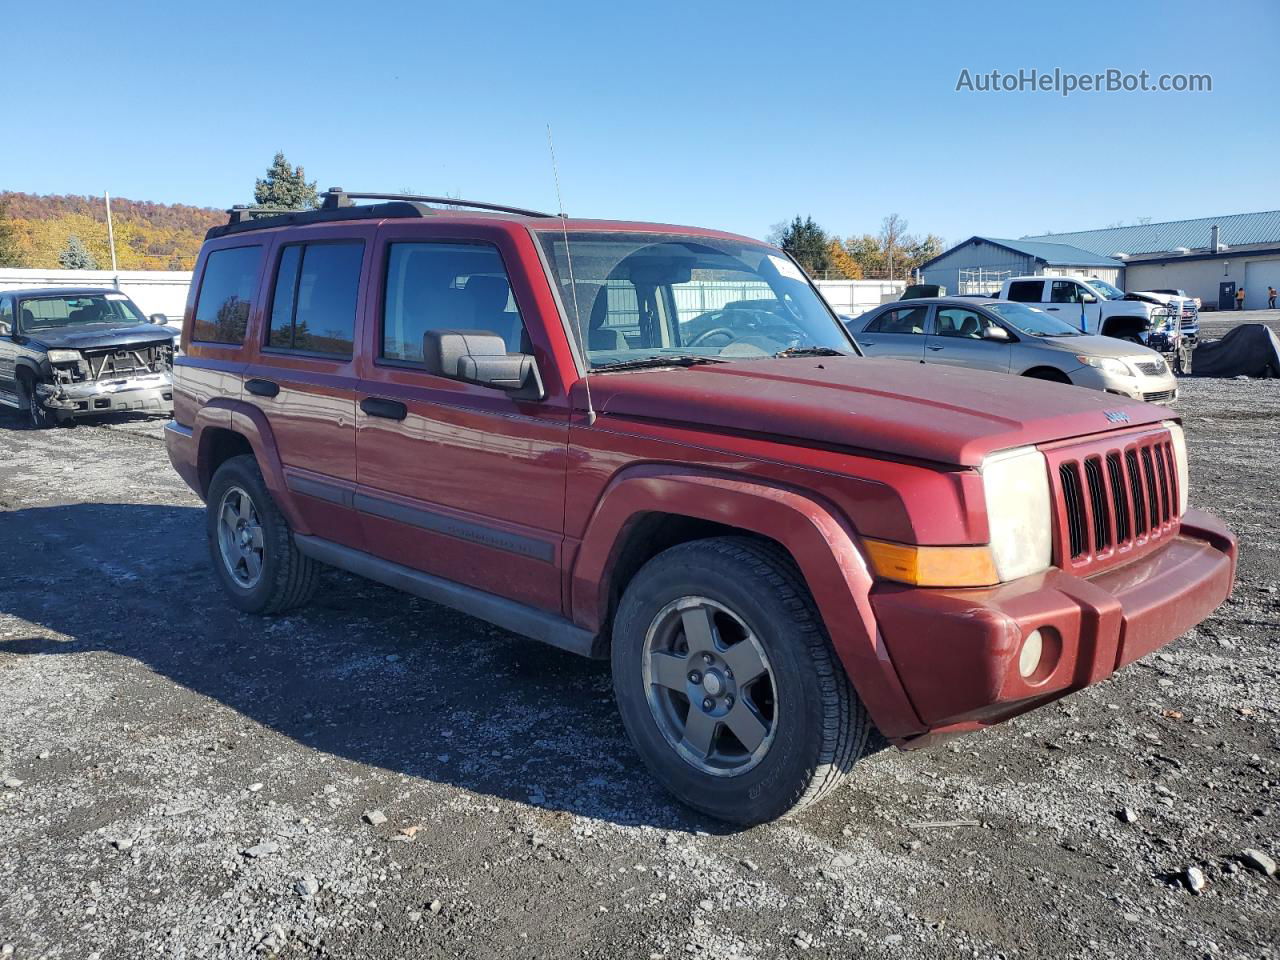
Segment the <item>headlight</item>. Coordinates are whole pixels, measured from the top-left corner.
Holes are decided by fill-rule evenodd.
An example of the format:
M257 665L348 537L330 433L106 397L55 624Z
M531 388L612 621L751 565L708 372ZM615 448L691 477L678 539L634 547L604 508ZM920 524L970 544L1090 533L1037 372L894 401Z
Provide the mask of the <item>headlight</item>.
M81 359L81 354L75 350L68 350L50 349L47 354L49 362L53 364L68 363L78 363Z
M1117 358L1077 355L1076 359L1083 364L1099 369L1106 373L1110 373L1125 376L1137 376L1136 372L1125 362Z
M1176 466L1179 495L1179 515L1185 514L1188 507L1189 491L1189 471L1184 431L1178 423L1171 421L1164 421L1161 425L1170 431Z
M1030 446L993 454L985 460L981 468L987 510L991 551L1000 581L1005 582L1049 569L1052 558L1052 515L1047 464L1044 455Z

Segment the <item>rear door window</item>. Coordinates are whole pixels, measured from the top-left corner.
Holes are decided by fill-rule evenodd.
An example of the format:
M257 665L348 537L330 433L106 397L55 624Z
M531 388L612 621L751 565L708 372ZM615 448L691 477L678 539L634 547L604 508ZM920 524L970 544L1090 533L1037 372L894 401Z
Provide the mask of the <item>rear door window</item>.
M263 247L255 245L213 251L207 256L198 296L192 334L193 339L198 341L238 345L243 343L252 301L256 289Z
M1021 302L1036 303L1042 302L1044 282L1038 281L1015 281L1011 283L1008 295L1009 300Z
M268 348L328 356L351 357L358 295L364 251L363 240L291 245L284 247L280 254L265 344Z
M925 334L928 306L916 306L907 308L900 308L887 311L870 323L864 332L868 333L903 334Z

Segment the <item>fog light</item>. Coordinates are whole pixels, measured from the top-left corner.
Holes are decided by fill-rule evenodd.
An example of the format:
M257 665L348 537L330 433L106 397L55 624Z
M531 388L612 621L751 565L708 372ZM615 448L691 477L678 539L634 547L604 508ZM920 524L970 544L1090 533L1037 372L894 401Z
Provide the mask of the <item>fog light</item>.
M1037 671L1041 662L1044 647L1043 638L1039 630L1035 630L1027 636L1023 643L1019 657L1019 671L1023 678L1031 678Z

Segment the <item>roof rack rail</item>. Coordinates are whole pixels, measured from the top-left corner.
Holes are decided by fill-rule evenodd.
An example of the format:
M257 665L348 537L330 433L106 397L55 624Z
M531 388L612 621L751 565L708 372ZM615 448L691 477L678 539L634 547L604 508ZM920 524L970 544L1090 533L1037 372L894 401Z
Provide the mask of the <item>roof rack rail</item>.
M424 195L392 193L349 192L340 187L331 187L322 196L322 209L337 209L352 206L351 200L366 199L442 204L447 206L462 207L540 218L554 218L554 214L511 206L478 201L472 201L456 198Z
M551 218L555 215L520 208L451 198L404 194L349 193L339 188L331 188L322 195L322 204L318 209L292 210L257 206L237 205L229 209L227 224L210 228L206 234L206 240L241 232L285 226L348 220L371 219L423 218L438 215L443 212L424 204L433 203L539 218ZM352 203L353 199L372 199L384 202L361 206Z

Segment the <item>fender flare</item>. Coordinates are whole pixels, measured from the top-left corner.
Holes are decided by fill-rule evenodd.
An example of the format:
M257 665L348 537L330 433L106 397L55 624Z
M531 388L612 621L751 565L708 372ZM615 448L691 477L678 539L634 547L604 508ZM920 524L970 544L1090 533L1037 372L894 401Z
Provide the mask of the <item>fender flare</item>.
M23 355L16 358L15 363L14 378L17 379L19 371L25 370L30 371L38 383L45 375L42 369L43 364L31 357Z
M851 526L840 513L812 493L709 472L659 465L643 465L626 470L613 479L600 498L575 558L570 584L572 621L591 630L602 630L608 611L610 577L631 526L647 514L666 513L715 522L773 539L789 551L810 590L837 653L858 694L883 736L894 738L908 737L925 729L902 686L877 627L869 596L873 581Z
M196 415L192 430L193 443L197 452L197 474L200 478L202 497L206 496L211 472L207 467L212 446L211 437L204 433L210 428L230 431L243 437L252 450L268 490L276 504L285 516L294 532L305 535L311 532L296 509L286 483L282 464L273 432L265 414L255 406L240 400L217 398L202 406Z

